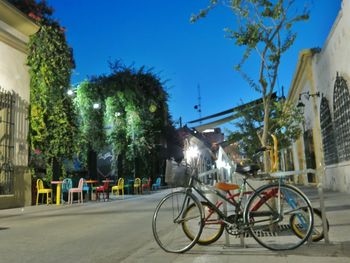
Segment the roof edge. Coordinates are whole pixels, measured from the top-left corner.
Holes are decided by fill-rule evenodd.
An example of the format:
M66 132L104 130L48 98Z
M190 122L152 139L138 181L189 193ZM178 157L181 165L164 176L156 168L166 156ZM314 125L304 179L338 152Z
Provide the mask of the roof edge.
M0 19L10 26L14 28L20 32L21 33L29 37L29 36L34 34L39 30L40 26L11 4L8 2L4 0L0 0Z

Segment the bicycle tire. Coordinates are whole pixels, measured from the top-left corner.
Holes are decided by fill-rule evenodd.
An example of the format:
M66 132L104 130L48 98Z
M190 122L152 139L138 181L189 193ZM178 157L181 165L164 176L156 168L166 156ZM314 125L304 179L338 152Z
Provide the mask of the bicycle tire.
M249 199L244 211L244 216L245 222L248 226L250 234L259 244L271 250L289 250L294 249L306 242L311 234L313 226L313 212L309 199L298 189L292 185L278 184L270 184L260 187ZM293 214L297 217L297 223L303 225L305 235L299 238L292 229L290 225L290 219Z
M317 242L323 239L324 237L324 232L322 220L322 215L320 210L316 208L313 208L314 220L313 228L312 233L312 240L313 242ZM300 226L297 224L295 219L297 215L293 215L290 220L290 224L292 228L292 229L298 237L303 238L304 234L301 230ZM329 230L329 223L328 219L326 219L327 229L328 232Z
M167 195L160 201L155 210L152 221L152 228L154 237L157 243L164 251L174 253L182 253L192 248L196 243L200 236L203 227L202 212L202 208L200 203L195 196L185 191L177 191ZM191 228L194 232L194 238L192 239L187 237L183 230L183 225L185 221L187 225L191 224ZM195 206L190 213L184 214L187 208L192 205Z
M201 202L202 208L203 206L204 220L203 225L202 232L197 242L200 245L209 245L217 241L221 236L225 228L223 222L220 222L220 218L218 214L213 210L207 202ZM188 238L192 239L193 240L194 239L194 235L191 230L189 226L185 223L183 225L183 229ZM192 204L192 205L188 207L184 214L190 213L192 209L195 209L195 204Z

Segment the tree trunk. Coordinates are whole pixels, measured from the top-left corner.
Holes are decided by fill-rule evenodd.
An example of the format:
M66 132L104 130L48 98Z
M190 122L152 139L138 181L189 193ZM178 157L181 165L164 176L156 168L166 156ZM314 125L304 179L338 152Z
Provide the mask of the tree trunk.
M266 96L264 102L264 122L263 131L261 139L261 142L263 147L266 146L269 134L269 121L270 105L271 96ZM271 165L268 151L265 151L264 154L264 170L265 172L269 172L271 169Z
M92 179L98 179L97 176L97 155L95 151L94 151L89 147L88 153L88 157L87 162L89 178Z

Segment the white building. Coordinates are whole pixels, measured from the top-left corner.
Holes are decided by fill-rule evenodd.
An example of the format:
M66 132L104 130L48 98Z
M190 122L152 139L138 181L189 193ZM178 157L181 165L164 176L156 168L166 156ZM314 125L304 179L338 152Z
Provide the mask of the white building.
M29 87L30 78L26 64L27 58L27 44L29 40L29 36L38 31L39 27L18 10L4 0L0 0L0 169L0 208L17 207L31 204L31 176L27 169L28 163L28 146L27 142L28 130L28 123Z
M318 183L322 181L324 187L329 189L350 192L350 45L350 0L343 0L341 9L322 49L311 49L301 51L298 63L291 86L289 90L288 99L296 105L301 101L305 106L304 113L305 119L304 136L297 141L292 147L294 166L295 170L313 169L317 171L316 176L310 174L306 177L309 182ZM298 178L302 182L306 184L305 180Z

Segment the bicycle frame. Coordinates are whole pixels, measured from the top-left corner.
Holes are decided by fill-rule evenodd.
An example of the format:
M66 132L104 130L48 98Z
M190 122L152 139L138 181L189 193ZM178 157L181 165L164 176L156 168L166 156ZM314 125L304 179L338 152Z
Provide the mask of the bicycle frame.
M209 206L213 211L210 212L204 220L204 224L231 224L229 221L229 216L224 213L219 209L225 200L227 202L231 205L235 207L235 214L238 215L243 213L241 206L244 195L250 195L257 191L252 185L247 182L247 178L243 176L243 182L240 188L240 192L236 194L229 194L225 196L219 190L212 186L206 185L200 181L197 177L191 175L191 177L187 191L191 191L193 190L207 202ZM266 202L271 198L278 194L278 202L279 203L280 196L279 192L281 187L278 187L278 189L267 192L262 195L260 201L255 204L252 208L251 213L258 210L262 205L267 205L271 211L275 210ZM271 223L280 221L280 203L278 205L278 213L272 213L268 211L263 212L259 211L254 214L256 216L265 216L274 215L275 219ZM215 204L208 199L200 188L202 186L207 188L209 192L213 193L223 201L219 201ZM207 221L213 213L215 211L219 215L221 219L208 222ZM287 202L293 207L293 202L292 198L287 198ZM267 221L270 221L270 219L265 219L263 220L255 221L255 223ZM253 191L244 191L248 185ZM245 225L249 225L249 221L242 224ZM199 187L193 183L195 182L199 184ZM234 198L238 196L238 202Z
M222 212L219 208L222 204L224 200L231 205L235 207L235 215L243 214L241 207L243 196L248 193L253 193L257 190L253 186L248 183L246 178L243 176L243 182L240 188L241 189L239 193L234 195L229 195L228 197L224 195L218 190L212 186L206 185L200 181L196 176L192 176L189 182L189 186L186 191L190 191L194 190L200 196L209 204L210 208L214 210L223 220L223 222L217 222L221 224L226 223L230 224L229 221L229 216ZM205 187L212 193L219 197L219 198L223 200L216 204L215 204L208 199L200 188L194 184L194 182L198 183L200 186ZM266 204L266 201L270 199L275 194L273 190L272 192L268 193L264 196L260 202L255 205L252 211L256 211L264 204ZM245 190L248 185L253 191L246 192ZM238 197L238 202L232 197ZM207 218L211 216L213 212L210 212ZM266 214L258 213L263 216ZM259 222L267 221L268 220L263 220ZM211 224L217 224L216 223ZM272 208L268 205L272 209Z
M202 182L196 177L195 176L191 176L188 189L190 191L195 190L195 192L201 196L209 205L212 209L220 215L226 222L228 218L217 206L206 197L202 190L198 189L200 188L196 186L195 187L194 182L198 183L200 186L208 188L209 191L235 207L236 208L236 212L239 207L241 202L241 197L238 202L238 203L229 199L221 193L214 187L212 186L206 185Z

